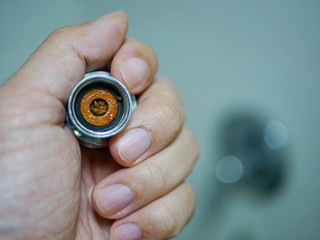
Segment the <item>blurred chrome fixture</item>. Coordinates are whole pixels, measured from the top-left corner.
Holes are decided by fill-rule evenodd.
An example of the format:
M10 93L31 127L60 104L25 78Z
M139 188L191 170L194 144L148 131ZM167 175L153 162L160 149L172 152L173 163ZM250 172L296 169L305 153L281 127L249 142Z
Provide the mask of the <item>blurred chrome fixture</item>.
M66 122L69 127L77 137L82 145L92 148L99 148L107 146L108 142L108 138L115 135L125 128L130 118L132 112L136 106L136 98L130 94L122 83L113 77L107 72L98 71L85 74L84 78L73 88L69 97L66 118Z
M283 149L287 143L288 135L288 131L284 124L278 121L271 121L267 122L252 116L244 116L232 117L223 129L221 142L223 148L222 157L218 162L216 166L216 176L221 182L227 184L244 183L264 192L274 190L280 185L284 172L284 153Z

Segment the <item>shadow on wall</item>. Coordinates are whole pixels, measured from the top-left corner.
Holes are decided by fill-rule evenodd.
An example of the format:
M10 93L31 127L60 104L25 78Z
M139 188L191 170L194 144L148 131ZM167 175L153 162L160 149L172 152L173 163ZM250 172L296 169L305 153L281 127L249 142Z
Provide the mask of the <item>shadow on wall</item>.
M232 198L235 205L235 198L244 194L248 195L257 203L263 203L274 200L284 187L286 187L288 150L287 148L288 136L288 131L285 125L280 121L263 116L256 111L245 109L231 111L221 119L219 128L220 132L214 136L218 139L219 149L219 158L215 161L214 174L210 178L215 178L214 185L209 187L215 191L208 191L212 194L208 198L207 206L211 206L210 210L206 212L204 228L209 229L214 225L219 226L219 222L230 209L226 203ZM245 231L245 228L231 234L227 239L238 240L244 239L248 240L253 239L257 239L252 231Z

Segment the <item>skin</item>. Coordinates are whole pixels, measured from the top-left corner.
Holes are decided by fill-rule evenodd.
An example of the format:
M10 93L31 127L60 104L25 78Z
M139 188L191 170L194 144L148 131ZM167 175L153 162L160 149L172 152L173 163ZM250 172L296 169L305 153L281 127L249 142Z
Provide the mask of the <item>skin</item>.
M198 146L192 134L183 128L184 114L183 106L179 95L170 81L162 78L153 80L157 69L157 59L151 48L138 40L125 37L128 25L126 13L116 12L91 22L80 25L64 27L51 34L17 72L0 87L0 235L2 240L15 239L68 239L128 239L120 235L126 224L135 224L142 232L141 239L166 239L177 235L190 219L194 211L195 197L193 190L184 180L192 169L198 154ZM139 104L124 132L110 139L109 149L94 150L81 147L71 131L64 124L66 102L71 89L82 77L85 72L101 69L111 61L111 74L124 83L132 94L139 94ZM103 201L99 193L112 184L123 184L132 190L134 197L130 205L119 212L101 211L97 203ZM147 151L137 158L128 160L122 157L119 148L119 140L130 131L137 128L150 132L152 141ZM145 78L130 82L130 76L125 80L120 67L123 62L132 57L140 58L147 64L148 73Z

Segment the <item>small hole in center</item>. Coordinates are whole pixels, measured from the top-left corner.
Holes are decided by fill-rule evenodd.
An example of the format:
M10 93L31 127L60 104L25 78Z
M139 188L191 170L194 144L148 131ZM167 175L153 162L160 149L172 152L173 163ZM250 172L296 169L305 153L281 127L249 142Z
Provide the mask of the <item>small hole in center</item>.
M106 114L108 109L108 105L106 101L102 99L96 99L92 101L90 105L90 109L91 113L95 116L102 116Z

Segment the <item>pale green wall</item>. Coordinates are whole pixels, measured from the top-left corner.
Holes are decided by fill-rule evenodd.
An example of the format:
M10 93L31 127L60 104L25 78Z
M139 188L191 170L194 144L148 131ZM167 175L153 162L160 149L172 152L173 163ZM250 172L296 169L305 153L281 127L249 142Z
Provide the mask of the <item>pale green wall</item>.
M317 239L320 235L319 221L320 211L320 135L320 100L320 1L316 0L186 0L138 1L69 0L27 0L0 0L0 81L4 81L15 71L49 33L60 26L79 23L93 19L107 12L120 9L126 10L130 20L130 30L128 35L141 39L151 45L158 53L160 64L159 75L164 75L171 78L179 88L185 100L187 115L186 125L195 133L201 145L202 151L201 158L189 179L197 191L198 197L198 206L194 219L177 239L186 240L206 239L224 240ZM219 139L218 135L223 119L236 109L252 109L257 113L272 119L277 119L283 122L289 130L287 162L287 180L279 192L270 198L258 196L249 191L234 191L222 197L222 205L216 205L216 180L214 176L214 167L219 155Z

